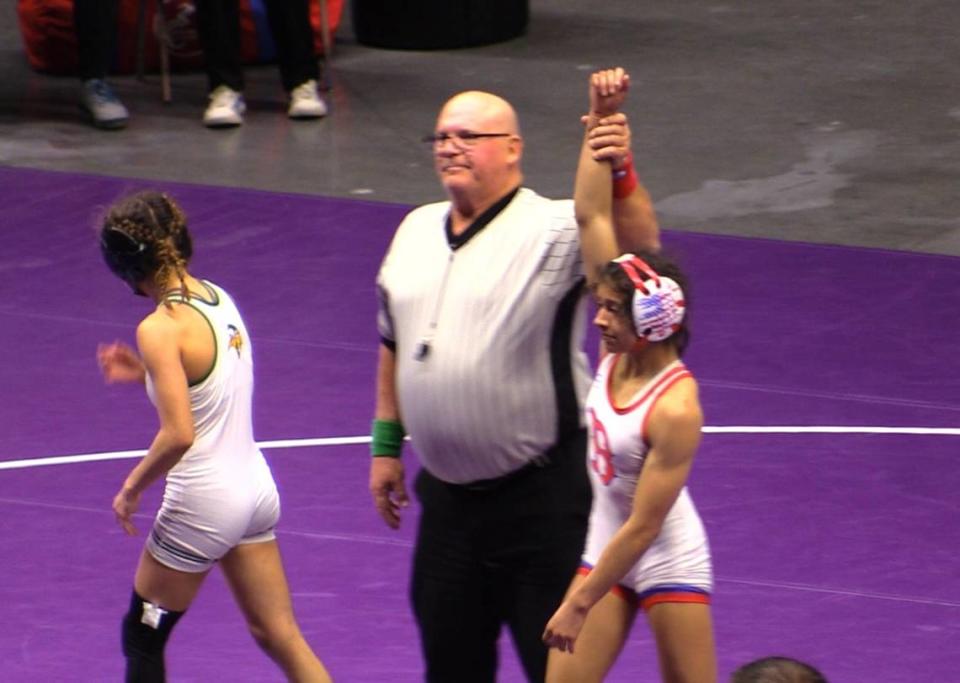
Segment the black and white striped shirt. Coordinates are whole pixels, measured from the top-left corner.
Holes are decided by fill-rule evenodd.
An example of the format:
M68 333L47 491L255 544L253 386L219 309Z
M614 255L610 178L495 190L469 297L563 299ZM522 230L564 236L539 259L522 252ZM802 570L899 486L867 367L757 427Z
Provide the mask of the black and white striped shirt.
M498 477L520 468L582 425L582 404L590 384L590 366L582 349L585 308L583 271L572 200L550 200L522 187L503 209L465 240L452 243L444 230L451 204L444 202L419 207L407 215L396 232L378 276L381 304L378 326L382 341L396 349L398 403L402 419L423 465L436 477L455 484Z

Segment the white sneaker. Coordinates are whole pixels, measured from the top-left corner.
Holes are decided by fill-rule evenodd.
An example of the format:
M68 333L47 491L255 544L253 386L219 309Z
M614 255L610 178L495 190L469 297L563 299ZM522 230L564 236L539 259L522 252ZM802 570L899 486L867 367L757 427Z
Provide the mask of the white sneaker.
M82 83L80 98L80 105L88 114L94 126L103 129L113 130L122 128L127 125L129 115L127 110L113 92L109 85L103 79L90 79Z
M290 103L288 111L288 116L293 119L311 119L325 116L328 110L326 105L319 95L316 80L310 79L299 85L290 92Z
M214 128L240 126L243 121L243 114L246 108L242 93L236 91L225 85L220 85L209 94L210 101L203 115L203 123L208 127Z

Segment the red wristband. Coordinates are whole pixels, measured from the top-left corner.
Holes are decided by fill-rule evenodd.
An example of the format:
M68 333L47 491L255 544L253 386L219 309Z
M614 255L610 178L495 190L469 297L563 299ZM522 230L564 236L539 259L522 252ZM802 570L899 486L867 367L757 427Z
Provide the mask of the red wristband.
M628 172L628 168L633 165L633 159L632 152L628 150L628 151L624 157L622 166L618 168L612 168L613 179L617 179L625 177Z
M623 199L629 196L635 190L639 183L631 157L627 157L627 165L613 172L613 197L616 199Z

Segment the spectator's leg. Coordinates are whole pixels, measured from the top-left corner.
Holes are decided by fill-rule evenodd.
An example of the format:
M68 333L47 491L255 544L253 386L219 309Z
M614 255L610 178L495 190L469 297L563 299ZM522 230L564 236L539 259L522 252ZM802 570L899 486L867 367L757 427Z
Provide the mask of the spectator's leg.
M117 25L117 0L74 0L74 23L78 49L79 76L82 82L80 97L80 105L95 126L104 129L119 129L126 126L129 116L128 112L105 81L113 55Z
M210 97L203 118L204 125L213 128L226 128L241 125L246 106L242 94L244 78L241 62L240 25L240 0L196 0L198 30L206 67Z
M112 59L117 28L117 0L74 0L74 22L78 46L79 73L81 80L105 79Z
M314 34L310 21L309 0L266 0L267 16L276 49L283 87L288 92L310 80L317 81L319 74L317 56L314 47Z
M206 67L209 88L211 92L223 84L236 92L243 92L244 80L241 62L240 30L240 15L239 0L196 0L198 30Z

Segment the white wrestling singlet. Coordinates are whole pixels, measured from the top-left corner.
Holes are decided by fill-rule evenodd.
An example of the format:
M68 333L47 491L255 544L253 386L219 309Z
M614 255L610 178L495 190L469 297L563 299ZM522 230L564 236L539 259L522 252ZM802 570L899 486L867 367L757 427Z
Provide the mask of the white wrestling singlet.
M193 307L207 320L215 337L216 353L212 369L206 377L190 386L189 391L195 434L194 444L167 474L163 501L147 543L150 554L164 565L186 572L202 572L238 544L272 540L280 512L279 498L272 475L262 453L254 440L252 423L253 365L251 344L247 330L236 306L228 294L212 283L204 282L205 293L192 293L188 299L178 292L168 296L168 300ZM152 381L147 376L147 392L154 401Z
M630 515L637 484L649 447L646 436L647 419L656 401L677 381L692 375L679 360L668 366L636 393L628 405L621 407L613 405L610 390L610 376L620 355L608 354L601 362L587 399L586 408L590 439L589 448L589 471L593 492L593 501L581 573L588 573L598 560L601 553ZM621 580L618 593L631 600L637 600L644 609L660 602L709 602L709 594L712 590L712 570L709 546L704 528L685 485L664 521L660 533L637 563Z

